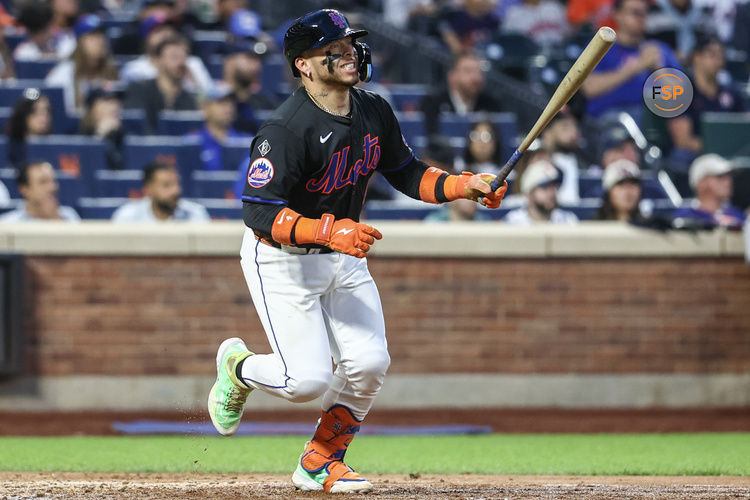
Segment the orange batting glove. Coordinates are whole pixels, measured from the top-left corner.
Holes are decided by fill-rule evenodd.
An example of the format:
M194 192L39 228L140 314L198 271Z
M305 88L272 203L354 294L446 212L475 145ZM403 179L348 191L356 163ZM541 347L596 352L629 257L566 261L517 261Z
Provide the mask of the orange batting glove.
M446 196L449 200L464 198L472 200L494 209L499 207L508 187L507 182L504 181L502 186L495 191L491 192L490 184L494 181L496 176L489 174L474 174L470 172L462 172L461 176L450 176L446 179L444 189Z
M319 219L312 219L303 217L289 208L284 208L279 214L272 231L272 238L282 244L315 244L329 247L333 250L360 258L365 257L374 241L382 238L382 234L372 226L349 219L336 220L332 214L325 214ZM293 242L291 234L293 230L295 235Z

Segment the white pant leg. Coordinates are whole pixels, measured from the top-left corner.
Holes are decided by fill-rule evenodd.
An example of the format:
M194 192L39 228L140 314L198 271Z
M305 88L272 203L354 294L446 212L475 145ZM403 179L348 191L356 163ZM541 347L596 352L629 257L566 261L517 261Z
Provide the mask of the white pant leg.
M324 396L322 403L323 410L327 410L336 403L348 407L357 419L362 420L367 415L382 384L390 362L385 334L385 328L380 298L375 284L367 268L366 260L342 254L342 266L338 273L336 285L333 290L321 297L321 303L325 319L328 326L332 352L337 366L331 387Z
M332 380L332 367L328 336L321 309L320 296L333 282L338 264L335 254L292 255L257 241L251 230L246 230L241 252L241 265L254 303L272 350L272 354L250 356L242 365L242 377L248 385L293 402L306 402L319 397L329 388Z

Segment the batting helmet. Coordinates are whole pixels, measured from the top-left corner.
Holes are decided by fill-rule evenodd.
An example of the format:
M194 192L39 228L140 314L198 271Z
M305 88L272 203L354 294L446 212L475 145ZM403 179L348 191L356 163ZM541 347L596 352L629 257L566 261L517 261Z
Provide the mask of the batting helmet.
M339 11L332 9L321 9L298 18L286 32L284 38L284 54L295 77L301 76L295 65L295 60L307 51L322 47L337 40L347 37L352 37L354 47L357 52L359 60L358 72L361 80L368 82L372 75L371 56L369 46L355 39L369 34L366 30L356 30L351 28L345 16Z

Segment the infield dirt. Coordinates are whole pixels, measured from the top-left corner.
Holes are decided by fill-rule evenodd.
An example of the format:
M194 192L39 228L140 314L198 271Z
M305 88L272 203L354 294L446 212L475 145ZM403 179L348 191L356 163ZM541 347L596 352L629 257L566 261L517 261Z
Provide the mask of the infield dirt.
M421 499L428 498L477 499L593 499L597 500L624 499L664 499L733 500L750 498L750 477L686 477L620 476L616 477L536 476L422 475L413 476L395 475L373 475L368 477L375 486L375 491L365 495L352 495L345 498ZM218 500L247 499L330 498L328 494L296 492L291 485L288 475L109 474L69 473L42 473L0 472L0 499L11 500L43 498L54 499L128 499L135 498L147 500L176 499L196 500L209 498Z

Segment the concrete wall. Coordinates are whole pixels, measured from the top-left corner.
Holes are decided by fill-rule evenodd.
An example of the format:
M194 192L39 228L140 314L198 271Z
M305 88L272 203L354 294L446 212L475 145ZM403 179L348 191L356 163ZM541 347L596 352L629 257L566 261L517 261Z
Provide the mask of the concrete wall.
M392 366L378 406L482 406L486 407L553 406L567 407L750 406L750 270L743 261L741 236L732 233L662 234L611 224L585 224L575 227L513 228L495 224L439 225L375 223L385 235L368 260L383 300ZM26 366L24 376L0 382L0 408L200 408L213 378L215 349L224 337L239 335L257 352L268 352L268 345L244 283L237 255L242 233L242 224L123 226L87 223L0 226L0 250L26 254ZM254 406L272 408L289 403L254 394Z

